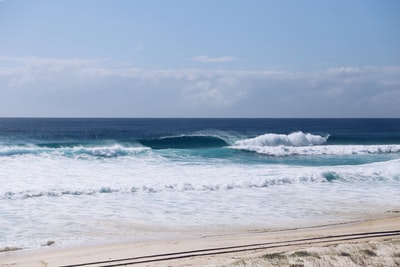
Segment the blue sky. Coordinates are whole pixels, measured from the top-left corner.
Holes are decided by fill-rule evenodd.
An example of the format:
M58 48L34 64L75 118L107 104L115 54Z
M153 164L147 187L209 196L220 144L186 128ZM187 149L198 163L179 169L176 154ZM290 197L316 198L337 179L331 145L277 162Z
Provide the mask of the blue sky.
M0 116L59 117L400 117L400 2L396 0L277 1L191 0L102 1L78 0L41 1L3 0L0 5Z

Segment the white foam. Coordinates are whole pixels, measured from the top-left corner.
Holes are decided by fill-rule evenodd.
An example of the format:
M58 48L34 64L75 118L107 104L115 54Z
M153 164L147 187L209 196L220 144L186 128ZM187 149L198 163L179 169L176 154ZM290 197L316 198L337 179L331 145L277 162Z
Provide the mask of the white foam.
M400 153L400 145L325 145L303 146L265 146L246 144L237 143L233 146L230 146L230 148L254 152L271 156L282 156L305 155L353 155L358 154L362 155L369 154L379 154Z
M88 241L126 237L135 238L138 232L126 230L132 225L144 225L150 228L159 225L179 229L210 227L250 227L255 224L264 227L279 227L312 223L316 221L320 223L361 216L367 206L369 211L383 211L399 205L400 201L398 184L400 179L400 159L354 166L324 166L306 167L282 165L246 164L210 160L194 161L176 161L165 158L151 151L136 157L92 158L88 160L54 154L24 154L17 157L0 157L0 177L2 184L0 191L2 206L0 213L0 247L11 246L39 246L49 240L54 240L59 244L81 240ZM109 225L110 220L116 221L115 225Z
M283 134L274 134L270 133L258 136L254 138L246 139L237 141L229 148L234 149L242 150L264 154L270 156L276 156L280 157L284 156L303 155L336 155L340 156L345 155L353 155L357 154L361 155L370 154L379 154L400 153L400 145L396 144L366 145L327 145L326 143L330 135L325 136L315 135L299 131L287 135Z
M130 194L170 192L210 191L221 191L235 189L245 189L269 187L278 185L322 183L332 180L332 173L335 180L341 181L354 182L362 180L379 180L383 179L389 181L398 179L400 174L400 160L393 160L384 162L359 165L337 166L297 166L277 165L221 163L213 164L212 160L195 162L191 164L184 162L172 162L154 153L152 156L146 157L105 158L87 161L77 158L67 158L53 155L48 157L29 155L14 157L0 158L0 177L4 177L0 191L0 199L18 199L44 197L59 197L69 195L96 195L108 193Z
M142 152L149 150L149 148L143 147L136 147L124 146L120 144L105 145L95 146L83 146L81 145L69 147L69 146L55 148L49 147L43 147L31 144L26 145L0 145L0 156L14 156L30 154L32 155L47 154L59 155L69 157L108 157L129 156L136 155Z
M269 146L267 147L276 146L295 146L293 147L320 145L325 144L329 136L323 137L319 135L313 135L309 133L305 133L298 131L287 135L283 134L277 134L269 133L252 138L243 140L236 141L234 146L247 147L264 147Z

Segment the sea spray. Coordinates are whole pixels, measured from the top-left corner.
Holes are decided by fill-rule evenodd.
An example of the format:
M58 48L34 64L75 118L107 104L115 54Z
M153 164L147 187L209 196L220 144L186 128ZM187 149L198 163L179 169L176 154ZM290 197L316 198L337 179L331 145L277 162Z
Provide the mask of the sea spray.
M325 144L330 135L323 137L318 135L314 135L309 133L305 133L298 131L299 132L294 132L287 135L283 134L279 134L269 133L258 136L254 138L244 139L246 140L240 140L235 143L236 146L252 146L256 147L269 146L296 146L294 147L305 146L320 145Z

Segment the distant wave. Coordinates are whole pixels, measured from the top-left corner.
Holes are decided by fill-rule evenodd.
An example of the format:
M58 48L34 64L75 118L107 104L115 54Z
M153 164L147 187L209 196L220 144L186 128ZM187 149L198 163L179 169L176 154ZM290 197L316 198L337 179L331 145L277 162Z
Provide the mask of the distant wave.
M180 136L163 137L155 139L146 139L135 141L128 143L119 143L102 141L98 142L72 142L57 142L33 144L18 144L14 145L4 144L0 144L0 157L24 155L37 155L50 154L58 156L70 157L74 158L79 157L87 157L108 158L128 156L134 156L145 151L152 149L190 149L213 148L228 146L228 143L219 137L210 135L184 135Z
M181 136L177 136L163 137L155 139L144 139L138 141L143 145L149 147L153 149L180 149L203 148L211 148L228 146L228 143L222 139L216 136L204 135L183 135Z
M68 157L86 157L84 156L110 158L114 157L136 155L146 150L148 148L140 147L136 147L124 146L120 144L105 145L91 146L78 145L46 144L36 145L30 144L25 145L0 145L0 156L8 156L29 155L52 154Z

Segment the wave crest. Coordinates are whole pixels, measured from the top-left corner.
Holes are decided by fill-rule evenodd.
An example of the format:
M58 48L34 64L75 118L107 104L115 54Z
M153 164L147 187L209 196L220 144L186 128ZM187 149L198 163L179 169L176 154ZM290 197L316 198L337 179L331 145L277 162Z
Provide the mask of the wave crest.
M297 131L299 132L294 132L287 135L283 134L277 134L269 133L252 138L243 140L236 141L234 146L254 146L263 147L289 146L298 147L303 146L307 146L320 145L325 144L330 135L324 137L319 135L315 135L308 133L304 133L301 131Z
M253 152L270 156L276 156L280 157L285 156L296 156L319 155L350 155L381 154L400 153L400 145L393 144L367 145L326 145L329 135L325 137L318 135L313 135L309 133L304 133L300 131L286 135L282 134L274 134L270 133L258 136L254 138L236 141L230 148L235 149Z
M29 155L33 155L50 154L68 157L72 158L79 157L85 157L108 158L135 155L144 151L148 149L143 147L135 147L125 146L118 144L112 145L88 146L79 145L75 146L65 146L59 145L55 146L47 145L14 145L0 146L0 156L10 156Z

